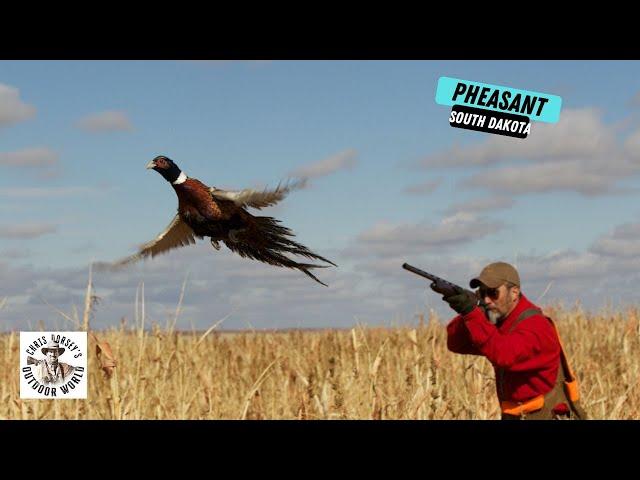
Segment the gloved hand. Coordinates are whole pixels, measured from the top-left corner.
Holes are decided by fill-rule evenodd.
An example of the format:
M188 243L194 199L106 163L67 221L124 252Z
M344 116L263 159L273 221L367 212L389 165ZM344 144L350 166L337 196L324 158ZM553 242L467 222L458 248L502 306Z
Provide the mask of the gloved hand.
M475 293L469 290L462 290L462 291L453 295L443 297L443 300L447 302L453 310L462 315L465 315L471 312L478 303L478 299Z

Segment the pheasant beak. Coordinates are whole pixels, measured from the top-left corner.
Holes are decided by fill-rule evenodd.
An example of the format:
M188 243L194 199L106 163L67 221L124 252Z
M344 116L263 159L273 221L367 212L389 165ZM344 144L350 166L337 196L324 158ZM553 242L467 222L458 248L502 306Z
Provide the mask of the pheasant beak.
M152 169L156 167L156 165L154 161L153 160L151 161L146 165L146 169Z

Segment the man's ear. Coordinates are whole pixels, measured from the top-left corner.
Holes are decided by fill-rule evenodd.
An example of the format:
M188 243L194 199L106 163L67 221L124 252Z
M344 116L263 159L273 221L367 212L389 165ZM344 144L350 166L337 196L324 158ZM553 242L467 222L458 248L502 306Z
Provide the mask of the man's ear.
M517 300L520 296L520 288L521 287L515 286L511 288L510 292L512 300Z

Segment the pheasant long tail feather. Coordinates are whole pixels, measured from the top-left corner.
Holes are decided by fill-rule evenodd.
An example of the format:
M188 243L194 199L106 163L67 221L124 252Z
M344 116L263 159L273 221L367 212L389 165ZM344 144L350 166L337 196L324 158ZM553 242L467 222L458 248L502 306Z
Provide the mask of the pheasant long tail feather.
M315 260L320 260L334 266L338 266L329 260L313 252L303 245L290 239L294 234L287 228L279 225L279 221L271 217L255 217L256 233L243 238L239 243L224 241L228 248L243 257L257 260L269 264L287 268L298 269L322 285L328 286L316 277L309 270L313 268L327 268L328 266L297 262L284 255L288 253Z
M267 248L277 251L290 253L311 259L318 260L337 266L335 263L313 252L303 245L289 238L294 236L293 232L288 228L278 224L281 222L271 217L254 217L259 228L261 234L267 241Z

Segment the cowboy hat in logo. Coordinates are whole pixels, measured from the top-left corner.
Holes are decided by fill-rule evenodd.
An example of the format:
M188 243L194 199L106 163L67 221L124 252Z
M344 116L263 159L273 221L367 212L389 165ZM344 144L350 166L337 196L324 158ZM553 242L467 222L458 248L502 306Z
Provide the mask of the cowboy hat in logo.
M21 363L20 368L20 398L29 399L37 399L41 398L58 399L87 398L87 357L86 353L87 339L87 332L20 332Z

